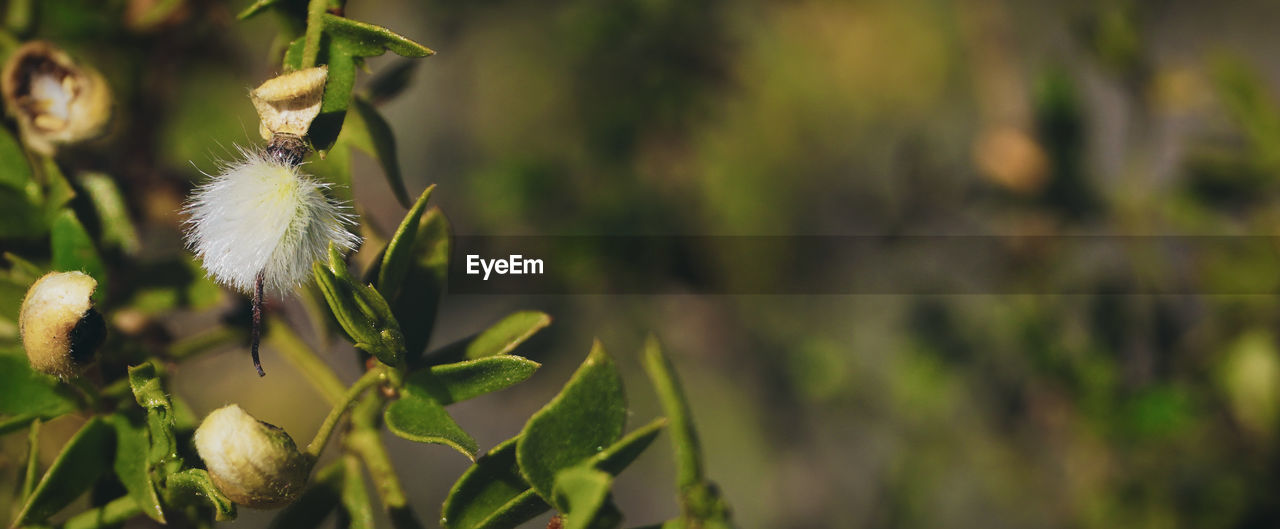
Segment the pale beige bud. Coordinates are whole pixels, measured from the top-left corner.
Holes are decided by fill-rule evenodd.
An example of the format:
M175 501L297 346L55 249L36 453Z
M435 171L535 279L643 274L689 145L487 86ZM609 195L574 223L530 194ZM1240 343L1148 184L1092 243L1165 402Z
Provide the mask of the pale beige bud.
M197 452L204 462L213 482L223 494L236 503L253 508L275 508L293 502L305 487L314 459L300 452L291 437L282 429L256 419L236 405L232 404L211 412L195 432L194 440Z
M7 111L17 122L26 144L33 149L44 154L52 154L58 145L70 144L98 137L103 133L111 115L111 91L101 74L91 67L78 63L63 51L46 42L32 41L21 46L9 57L0 76L0 86Z
M283 134L301 137L305 136L312 122L320 112L324 87L327 80L327 66L321 66L299 70L278 76L265 82L250 93L250 97L260 117L260 133L264 139L270 139L277 134Z
M77 375L93 360L94 354L105 338L105 324L102 317L93 307L91 297L98 284L92 277L80 272L52 272L38 279L29 289L22 303L19 318L19 327L23 344L32 367L39 371L64 378Z

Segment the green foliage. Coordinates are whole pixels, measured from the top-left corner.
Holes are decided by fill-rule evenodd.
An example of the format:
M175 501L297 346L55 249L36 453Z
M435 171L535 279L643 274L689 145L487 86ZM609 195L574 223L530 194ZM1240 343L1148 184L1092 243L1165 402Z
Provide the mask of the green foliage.
M25 525L42 522L62 509L88 490L109 467L112 457L111 451L114 444L112 428L102 418L94 417L87 422L67 443L31 493L16 518L16 524Z
M374 356L387 365L398 366L403 362L405 348L400 326L383 296L372 285L362 285L352 278L342 257L331 244L329 254L329 262L327 268L318 262L313 265L313 271L317 282L334 316L356 347Z
M51 419L72 411L78 407L78 402L74 393L68 386L59 383L56 378L33 370L21 349L5 348L0 351L0 415L5 416L0 421L25 420L24 424L36 419Z
M144 516L157 523L197 528L236 518L237 508L193 454L192 435L200 420L169 386L168 371L203 353L245 340L244 311L226 309L225 295L190 256L163 248L179 222L154 205L181 208L173 180L154 166L206 156L207 136L226 141L224 103L243 103L243 93L220 94L241 83L225 65L202 64L186 69L172 96L152 93L149 79L132 79L120 71L150 71L112 54L100 60L115 90L127 133L161 149L117 149L116 136L43 155L30 148L10 124L0 128L0 238L17 241L0 278L0 434L26 430L30 447L17 486L16 525L42 527L56 522L64 529L105 529ZM572 528L616 527L623 519L612 500L612 480L648 447L668 423L661 417L623 436L627 414L620 373L598 342L558 396L530 418L521 433L477 458L481 447L445 407L530 380L541 364L512 354L553 320L546 312L517 311L464 339L427 352L446 283L452 244L448 219L428 202L436 186L427 186L411 205L394 133L376 105L407 91L414 62L401 61L370 82L366 93L355 93L356 78L366 59L390 52L412 59L435 52L390 30L341 16L342 0L257 0L240 13L241 20L272 10L283 23L276 44L285 71L327 64L329 76L308 140L319 156L307 166L340 199L353 201L351 150L360 150L375 158L394 197L408 210L385 246L347 260L331 246L327 260L314 262L313 326L324 344L339 328L357 350L377 360L349 387L276 312L290 309L269 305L267 342L300 371L333 407L304 453L311 464L332 444L342 452L315 473L303 494L274 518L272 527L317 528L335 513L338 528L370 529L376 525L374 499L365 485L368 476L396 528L421 527L384 445L383 430L412 441L450 446L476 462L457 481L443 506L445 528L511 528L555 507ZM48 271L82 270L99 281L94 305L108 323L109 335L99 362L84 378L61 380L34 372L15 343L19 308L30 283ZM179 0L168 0L118 13L127 29L54 1L48 6L17 2L4 17L4 28L50 34L86 32L119 40L182 38L170 25L201 24L186 11L202 7ZM77 412L86 421L42 474L39 467L42 423ZM224 310L208 327L175 339L165 324L173 312ZM363 223L366 245L384 240L370 223ZM0 50L9 50L18 40L0 27ZM118 162L136 155L148 158L140 167ZM60 514L79 500L86 506L79 514ZM160 131L139 134L140 123Z
M517 458L522 474L538 494L549 501L553 498L553 488L557 473L580 463L600 452L620 437L626 420L626 406L620 377L612 360L597 341L586 359L560 393L529 419L521 433L517 448Z

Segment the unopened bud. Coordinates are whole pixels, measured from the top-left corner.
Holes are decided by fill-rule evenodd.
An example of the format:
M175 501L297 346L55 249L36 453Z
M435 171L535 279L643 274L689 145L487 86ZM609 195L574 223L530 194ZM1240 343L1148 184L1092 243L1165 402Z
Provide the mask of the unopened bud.
M232 404L211 412L195 432L194 441L198 453L204 462L213 482L223 494L236 503L253 508L273 508L283 506L295 500L305 487L314 459L299 451L291 437L282 429L256 419L241 409L238 405Z
M93 360L94 354L105 338L105 323L102 317L93 307L91 297L97 286L96 280L81 272L52 272L38 279L29 289L20 309L19 326L23 344L32 367L39 371L64 378L77 375Z
M94 138L102 134L111 115L111 92L104 78L93 68L76 62L68 54L46 42L32 41L21 46L9 57L0 76L0 89L3 93L6 109L16 120L26 144L33 149L44 154L52 154L57 146Z

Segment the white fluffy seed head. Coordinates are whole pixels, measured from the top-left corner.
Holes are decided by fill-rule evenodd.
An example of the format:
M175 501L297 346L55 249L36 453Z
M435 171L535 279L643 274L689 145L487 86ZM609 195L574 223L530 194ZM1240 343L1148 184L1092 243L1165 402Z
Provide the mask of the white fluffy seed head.
M201 260L207 273L218 282L251 295L258 272L264 273L264 291L280 296L291 292L310 278L312 263L326 256L330 242L343 253L352 249L359 243L359 237L349 231L356 221L345 206L329 198L324 192L326 185L304 174L295 166L290 166L264 153L242 151L240 160L227 164L207 182L194 190L185 207L187 244Z

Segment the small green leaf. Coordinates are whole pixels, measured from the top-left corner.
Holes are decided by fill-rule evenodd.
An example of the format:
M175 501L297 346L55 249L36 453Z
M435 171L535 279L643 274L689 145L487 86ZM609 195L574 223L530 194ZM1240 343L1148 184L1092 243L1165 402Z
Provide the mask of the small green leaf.
M165 481L164 491L167 504L188 505L201 505L213 508L216 521L226 521L236 519L236 507L234 503L223 495L213 483L207 472L202 469L187 469L168 476Z
M406 386L400 397L388 405L384 414L384 418L389 430L398 436L416 442L440 444L452 447L474 460L478 447L477 442L456 423L441 404L414 386Z
M342 497L342 489L346 480L346 466L344 460L339 460L317 471L310 485L297 500L287 506L277 515L272 518L269 529L308 529L319 527L338 506Z
M390 126L372 104L357 95L351 99L351 108L356 112L351 116L357 119L348 122L346 126L352 129L352 145L372 156L378 161L393 193L403 207L410 207L409 197L403 179L398 159L396 143Z
M509 354L525 341L552 322L552 318L543 312L535 311L519 311L508 316L481 332L433 351L425 356L432 362L449 362L467 359L475 359Z
M612 478L609 474L586 465L580 465L565 469L557 473L554 490L555 505L564 515L564 529L602 529L620 526L621 519L616 508L611 507L610 494Z
M37 485L16 519L16 525L25 525L42 522L59 511L89 489L107 469L113 455L114 443L112 428L100 418L94 417L87 422L68 442Z
M400 327L389 305L379 292L371 286L358 283L351 276L341 255L330 244L328 268L317 262L313 265L314 275L333 314L356 347L374 356L387 365L396 366L402 364L405 349L404 340Z
M405 57L423 57L434 54L432 50L385 28L325 13L322 17L325 33L337 40L348 44L352 53L361 57L369 57L381 55L388 50Z
M551 499L556 474L562 470L572 467L601 452L620 437L626 418L626 407L620 374L598 340L587 358L557 396L529 419L523 430L517 448L517 457L520 469L525 478L544 499Z
M405 346L411 363L416 361L422 354L430 340L440 299L446 286L450 248L449 223L438 208L432 207L424 214L415 236L413 260L400 288L400 294L393 305L393 310L398 321L405 322Z
M349 454L343 457L342 462L345 466L341 489L341 502L347 523L342 525L349 529L374 529L375 525L373 511L368 493L366 489L358 460L355 456Z
M106 419L115 430L116 444L114 471L130 497L132 497L144 514L161 524L166 523L159 497L151 477L149 459L150 443L144 424L135 424L128 416L117 414L110 416Z
M140 243L120 190L109 176L99 173L84 173L79 176L78 181L92 203L102 226L102 237L104 242L111 244L128 254L133 254L138 250Z
M656 338L651 335L646 341L644 355L645 368L654 386L665 414L671 419L671 437L677 462L677 485L679 489L682 517L669 523L674 526L687 526L723 528L731 527L729 508L716 487L705 479L700 446L686 397L671 362L664 354Z
M444 504L442 524L446 529L487 529L512 528L548 510L550 506L532 489L522 475L516 461L516 447L518 438L513 438L500 444L482 457L462 475L452 488ZM665 419L660 418L626 436L590 459L589 463L592 467L616 476L645 450L665 425Z
M53 221L51 230L52 268L56 271L81 271L93 277L99 283L94 295L95 299L100 299L107 285L106 278L106 269L90 236L72 210L64 209Z
M509 529L523 523L548 510L550 506L534 492L520 474L516 461L516 450L517 438L513 438L498 445L482 457L459 478L452 488L443 505L441 524L445 529Z
M15 190L24 190L32 181L33 172L25 152L16 139L4 128L0 128L0 184Z
M50 419L75 410L78 402L74 393L66 386L53 377L32 370L26 357L20 349L7 349L0 353L0 415L15 416Z
M43 170L44 182L43 181L44 211L51 226L53 221L61 212L64 206L77 195L58 165L52 157L43 157L41 166Z
M172 401L164 388L157 369L154 363L149 362L128 368L128 376L131 389L138 405L147 411L147 426L151 445L148 460L151 464L162 471L166 471L179 460L175 430L175 417Z
M631 432L615 443L594 456L591 460L592 466L615 476L619 474L637 458L652 442L667 424L667 419L659 418L646 425Z
M378 272L377 283L378 290L388 296L390 302L395 303L398 299L406 275L414 258L420 222L435 185L426 188L405 216L385 249Z
M436 366L426 369L421 369L410 374L405 381L415 391L428 396L443 405L455 403L509 387L530 377L541 366L537 362L514 356L503 356L486 358Z

